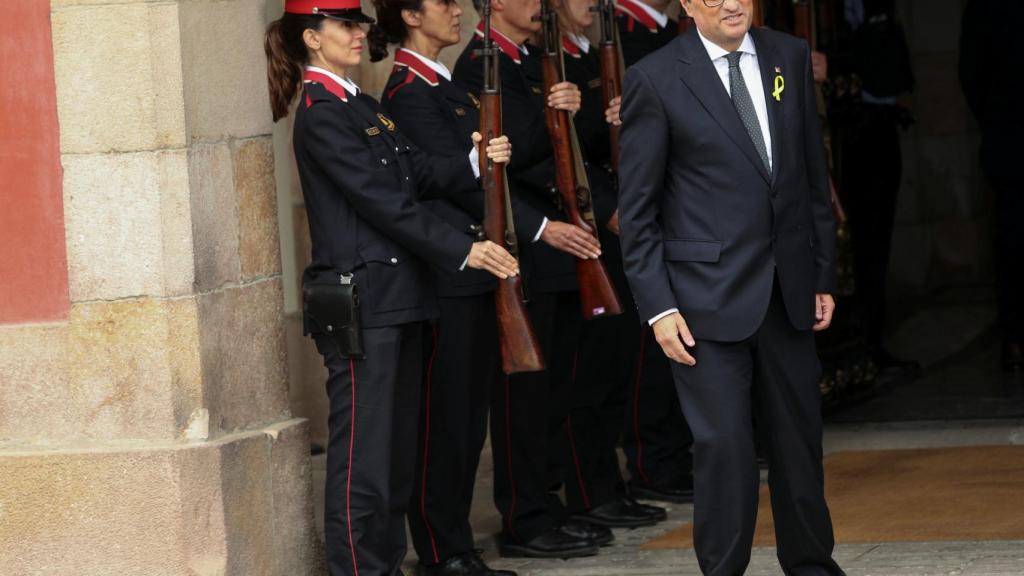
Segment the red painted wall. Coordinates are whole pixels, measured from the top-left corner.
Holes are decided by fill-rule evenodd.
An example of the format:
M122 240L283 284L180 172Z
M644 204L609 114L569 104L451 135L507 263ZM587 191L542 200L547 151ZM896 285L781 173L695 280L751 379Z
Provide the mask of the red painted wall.
M67 318L69 307L68 279L62 196L62 178L50 18L50 2L46 0L19 0L5 3L0 21L0 324L58 320Z

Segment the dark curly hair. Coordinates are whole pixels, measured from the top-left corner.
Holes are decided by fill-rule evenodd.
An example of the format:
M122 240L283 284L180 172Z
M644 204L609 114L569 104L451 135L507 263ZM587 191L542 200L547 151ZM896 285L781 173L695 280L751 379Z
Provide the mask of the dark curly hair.
M402 15L402 10L421 11L424 0L372 0L376 10L376 24L372 25L367 34L370 51L370 62L376 62L388 57L388 44L399 44L409 36Z

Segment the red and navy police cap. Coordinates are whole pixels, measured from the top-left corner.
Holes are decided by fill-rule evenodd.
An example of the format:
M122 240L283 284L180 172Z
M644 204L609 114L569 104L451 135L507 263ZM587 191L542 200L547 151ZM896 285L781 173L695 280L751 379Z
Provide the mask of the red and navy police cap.
M374 19L361 12L360 0L286 0L285 7L285 14L319 15L334 19L363 23L375 23Z

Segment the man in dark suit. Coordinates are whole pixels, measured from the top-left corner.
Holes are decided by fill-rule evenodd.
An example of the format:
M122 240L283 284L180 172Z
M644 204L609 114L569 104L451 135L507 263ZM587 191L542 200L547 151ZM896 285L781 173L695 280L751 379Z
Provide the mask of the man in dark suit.
M682 0L696 27L627 71L622 106L620 222L626 271L642 318L653 325L657 341L671 360L677 391L695 440L695 548L703 574L722 576L742 575L749 561L756 517L759 477L754 448L753 407L759 406L757 420L769 440L770 484L779 560L787 575L843 575L832 558L833 534L823 488L819 371L813 331L828 327L833 309L835 228L831 213L826 164L815 105L809 47L803 41L765 29L751 29L753 0Z

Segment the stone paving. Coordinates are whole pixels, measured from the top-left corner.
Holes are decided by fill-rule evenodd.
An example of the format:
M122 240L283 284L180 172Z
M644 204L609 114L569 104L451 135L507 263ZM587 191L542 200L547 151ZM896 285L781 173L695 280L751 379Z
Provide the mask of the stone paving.
M484 558L492 567L515 570L522 576L698 576L700 572L692 550L640 550L641 545L692 520L692 505L668 505L669 520L654 527L629 530L616 530L616 541L593 557L570 560L502 559L498 557L494 536L500 529L500 521L491 502L492 473L489 449L485 449L478 478L472 520ZM992 542L940 542L837 545L834 556L849 576L1024 576L1024 540ZM827 453L856 449L883 449L924 448L944 446L1024 444L1024 420L891 423L885 424L834 425L826 427L825 446ZM755 548L746 576L781 576L782 572L776 561L774 548ZM314 485L322 499L323 456L314 459ZM409 574L416 574L416 553L410 549L405 571Z

